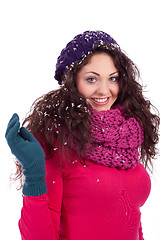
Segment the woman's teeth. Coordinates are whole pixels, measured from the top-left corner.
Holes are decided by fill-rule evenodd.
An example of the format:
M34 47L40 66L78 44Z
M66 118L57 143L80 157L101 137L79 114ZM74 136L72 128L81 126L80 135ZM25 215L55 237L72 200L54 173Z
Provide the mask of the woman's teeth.
M101 103L105 102L109 99L107 98L102 98L104 99L100 98L95 98L94 101Z

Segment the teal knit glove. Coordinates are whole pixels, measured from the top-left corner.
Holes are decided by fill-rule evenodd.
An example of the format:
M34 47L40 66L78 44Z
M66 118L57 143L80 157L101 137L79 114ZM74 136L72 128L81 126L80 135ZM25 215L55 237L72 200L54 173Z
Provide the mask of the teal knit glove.
M34 196L41 195L47 192L47 190L45 178L45 155L43 150L39 143L35 138L26 128L22 127L20 129L19 117L17 114L13 114L13 115L8 125L5 136L12 153L14 154L19 161L22 166L23 170L23 173L25 177L25 182L23 188L23 194L27 196Z

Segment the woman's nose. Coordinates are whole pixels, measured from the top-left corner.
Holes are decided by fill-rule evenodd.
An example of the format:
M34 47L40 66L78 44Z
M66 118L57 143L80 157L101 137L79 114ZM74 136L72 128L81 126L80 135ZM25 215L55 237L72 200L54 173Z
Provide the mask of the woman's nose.
M107 96L110 92L109 85L106 80L105 81L101 81L99 84L97 91L100 95Z

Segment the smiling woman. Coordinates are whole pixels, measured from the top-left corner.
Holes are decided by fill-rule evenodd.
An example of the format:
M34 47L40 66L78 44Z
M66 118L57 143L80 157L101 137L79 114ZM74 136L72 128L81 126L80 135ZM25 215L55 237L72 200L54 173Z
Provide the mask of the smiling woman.
M112 106L118 97L119 90L118 79L118 71L115 67L113 61L111 57L105 53L99 53L101 54L96 54L91 57L89 63L82 67L82 69L78 72L76 82L78 91L84 96L89 104L95 109L99 111L105 110L109 110Z
M17 173L20 178L25 177L23 187L23 205L21 217L19 223L20 230L23 240L63 240L105 240L143 240L140 207L143 206L149 195L151 187L150 178L145 168L149 166L156 154L156 145L158 141L158 129L160 121L159 116L151 111L151 102L143 97L142 86L138 83L139 71L133 62L126 56L113 38L105 32L99 31L87 31L78 35L66 45L58 58L56 67L55 78L61 86L56 90L50 92L35 101L28 116L24 122L26 128L20 126L18 114L14 114L9 123L6 133L6 138L13 154L18 158Z

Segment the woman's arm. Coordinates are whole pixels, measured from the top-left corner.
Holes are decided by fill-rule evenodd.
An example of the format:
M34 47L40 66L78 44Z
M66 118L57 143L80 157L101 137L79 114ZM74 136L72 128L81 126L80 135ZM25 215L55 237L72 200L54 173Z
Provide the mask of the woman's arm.
M59 229L60 225L61 209L63 193L63 172L60 166L59 154L54 154L54 156L45 160L46 178L47 189L47 193L39 196L35 196L31 197L25 196L23 198L23 207L21 213L21 217L19 221L19 226L22 238L22 240L59 240Z
M23 206L21 214L21 218L19 221L19 226L22 238L22 240L59 240L59 228L61 211L62 193L63 188L62 173L60 166L59 157L53 157L50 159L45 160L45 151L37 140L28 130L23 127L20 128L19 118L17 114L13 114L13 115L9 122L6 132L5 136L12 153L16 156L23 168L23 173L25 177L25 181L23 187Z
M19 221L19 227L21 234L22 240L33 240L31 239L38 240L57 240L58 236L57 229L55 228L51 218L51 214L47 204L48 203L48 199L47 194L44 194L44 195L32 197L24 196L23 199L23 207L21 213L21 217Z
M58 165L59 159L56 155L51 159L46 160L46 173L47 193L43 195L39 196L30 197L26 196L23 197L23 207L21 213L21 217L19 221L19 226L22 238L22 240L59 240L59 231L61 212L61 208L63 192L63 183L62 172Z

